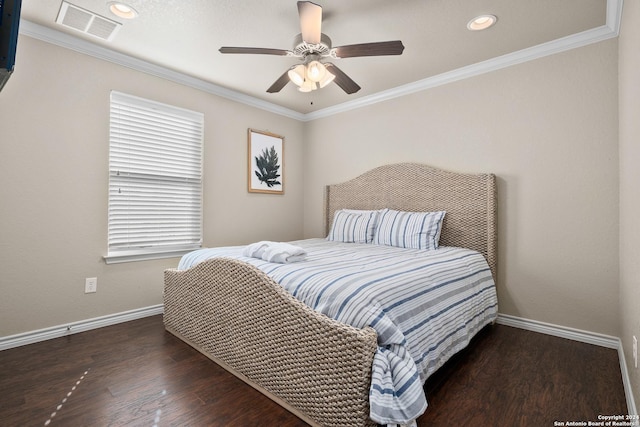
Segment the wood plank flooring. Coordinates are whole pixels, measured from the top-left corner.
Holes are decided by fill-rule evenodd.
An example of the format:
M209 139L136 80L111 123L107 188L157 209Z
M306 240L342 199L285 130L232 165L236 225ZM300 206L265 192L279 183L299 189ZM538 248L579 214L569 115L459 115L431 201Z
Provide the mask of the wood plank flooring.
M304 422L242 382L164 330L161 315L138 320L0 352L0 426L15 426L305 426ZM430 379L425 386L429 403L427 411L418 421L418 426L553 426L555 421L596 421L598 414L615 415L627 412L617 351L499 325L483 330L472 344Z

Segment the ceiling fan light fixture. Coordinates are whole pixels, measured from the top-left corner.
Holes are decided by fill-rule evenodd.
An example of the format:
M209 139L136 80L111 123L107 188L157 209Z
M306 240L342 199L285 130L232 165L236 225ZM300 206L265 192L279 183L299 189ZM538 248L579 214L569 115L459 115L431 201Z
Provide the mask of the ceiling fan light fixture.
M318 82L318 86L321 88L323 88L329 84L335 79L335 75L329 72L326 72L323 78Z
M306 67L306 77L313 82L317 83L321 81L324 77L326 73L326 69L324 65L320 62L315 60L308 63Z
M288 71L288 76L290 80L295 84L300 87L304 84L305 78L305 67L302 63L298 65L293 67Z
M111 12L112 13L117 16L124 19L133 19L138 16L138 12L132 7L127 4L117 1L111 1L107 3Z
M478 31L487 29L493 26L497 22L497 18L495 15L485 14L474 18L467 23L467 28L472 31Z
M305 78L304 83L297 89L301 92L310 92L317 89L318 84Z

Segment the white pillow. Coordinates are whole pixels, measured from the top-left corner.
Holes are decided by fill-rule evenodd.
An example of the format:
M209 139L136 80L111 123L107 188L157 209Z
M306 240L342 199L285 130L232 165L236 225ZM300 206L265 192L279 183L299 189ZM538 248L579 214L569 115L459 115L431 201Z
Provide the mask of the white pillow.
M445 211L429 212L408 212L385 209L381 214L373 241L374 244L393 246L404 248L423 249L432 250L438 248L439 241L443 219L446 213Z
M348 210L339 210L334 213L334 217L331 229L326 240L350 243L371 243L373 239L379 215L379 211L368 211Z

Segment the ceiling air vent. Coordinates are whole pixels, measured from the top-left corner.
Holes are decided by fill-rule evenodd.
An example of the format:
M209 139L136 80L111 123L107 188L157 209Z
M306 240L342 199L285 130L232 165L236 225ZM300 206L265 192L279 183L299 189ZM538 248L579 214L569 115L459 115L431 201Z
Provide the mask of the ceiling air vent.
M57 23L104 40L111 41L122 25L122 24L99 15L64 1L63 1L56 21Z

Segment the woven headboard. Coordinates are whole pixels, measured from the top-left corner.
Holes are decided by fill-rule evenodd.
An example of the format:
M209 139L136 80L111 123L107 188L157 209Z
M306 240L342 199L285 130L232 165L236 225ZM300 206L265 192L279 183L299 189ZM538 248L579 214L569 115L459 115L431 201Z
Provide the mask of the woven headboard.
M327 186L325 192L325 230L327 234L335 211L341 209L378 209L387 208L406 211L446 211L440 241L440 245L463 247L476 250L485 256L495 279L497 270L497 195L495 174L465 174L450 172L415 163L400 163L377 167L349 181L343 183Z

